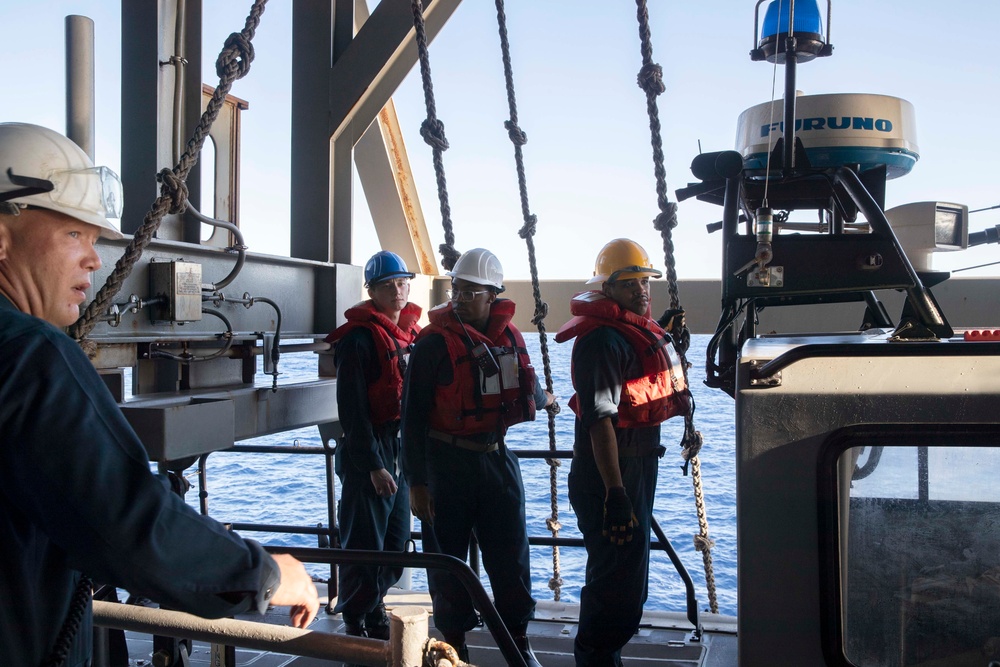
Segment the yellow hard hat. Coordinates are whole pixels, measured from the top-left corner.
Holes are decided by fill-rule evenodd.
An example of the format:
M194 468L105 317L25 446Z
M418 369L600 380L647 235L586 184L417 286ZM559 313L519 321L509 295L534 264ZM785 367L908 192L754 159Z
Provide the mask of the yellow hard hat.
M587 284L598 283L607 281L626 280L648 276L658 278L662 276L661 272L653 267L648 255L644 249L637 243L629 239L620 238L613 240L606 244L598 254L595 266L594 276L588 280Z

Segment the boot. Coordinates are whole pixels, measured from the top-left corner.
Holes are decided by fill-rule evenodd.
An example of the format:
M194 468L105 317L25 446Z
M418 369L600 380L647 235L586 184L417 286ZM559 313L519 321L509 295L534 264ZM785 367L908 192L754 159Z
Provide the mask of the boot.
M390 637L390 624L384 603L380 602L373 611L369 612L365 617L365 626L368 637L387 641Z
M452 646L458 654L460 660L465 663L469 663L469 651L465 639L465 632L450 633L442 632L444 641Z
M365 621L364 617L347 616L346 613L343 618L344 622L344 630L346 635L351 636L363 637L367 636L365 630Z
M512 638L516 646L524 659L526 663L527 667L541 667L541 666L531 647L526 632L528 627L515 628L512 634Z

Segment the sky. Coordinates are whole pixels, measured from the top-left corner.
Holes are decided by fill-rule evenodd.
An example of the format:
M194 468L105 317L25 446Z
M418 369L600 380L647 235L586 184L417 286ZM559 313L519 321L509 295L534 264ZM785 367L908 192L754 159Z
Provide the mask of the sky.
M540 277L554 280L589 277L598 251L610 239L626 235L644 245L658 268L665 262L661 242L652 222L658 211L645 95L635 83L641 60L634 2L585 0L507 0L506 8L520 123L529 140L524 149L530 207L539 220L535 242ZM875 93L904 98L915 106L920 159L909 175L888 182L886 207L935 199L983 208L1000 204L999 122L1000 66L993 47L1000 3L961 0L945 3L922 0L838 0L833 6L831 38L835 55L799 65L797 87L805 93ZM526 243L516 234L522 225L512 147L502 123L508 118L494 2L465 0L429 48L437 110L451 146L443 155L458 249L486 246L499 255L508 278L529 277ZM676 201L674 191L693 180L688 167L697 152L733 149L738 115L747 108L782 96L784 68L751 60L754 0L648 1L655 61L663 67L666 92L658 98L670 201ZM77 13L95 19L97 39L97 162L118 169L121 148L120 15L118 4L104 0L46 0L32 4L0 1L0 62L5 64L0 120L35 122L64 132L64 16ZM241 221L250 251L284 255L288 253L291 2L275 0L268 4L254 42L256 56L248 76L236 82L231 92L250 103L243 115ZM417 67L394 96L426 222L435 248L444 239L429 146L418 136L426 113ZM705 228L722 217L719 207L689 199L680 203L674 245L680 279L718 278L722 239ZM242 28L250 1L205 0L203 81L215 85L214 59L227 35ZM354 263L359 264L379 248L360 184L355 189ZM991 244L961 252L935 254L934 269L951 270L1000 261L1000 246ZM1000 209L971 215L971 231L1000 225ZM1000 275L1000 265L954 275Z

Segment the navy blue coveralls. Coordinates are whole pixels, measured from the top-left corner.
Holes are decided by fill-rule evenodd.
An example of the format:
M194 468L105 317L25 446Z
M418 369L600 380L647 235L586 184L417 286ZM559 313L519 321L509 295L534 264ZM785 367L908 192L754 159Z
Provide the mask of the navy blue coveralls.
M254 608L263 613L280 577L277 566L257 543L239 537L211 519L199 515L152 473L144 448L84 353L65 333L42 320L22 313L0 294L0 601L0 664L36 667L49 655L69 609L71 597L83 571L97 582L111 584L177 609L207 617L226 617ZM89 604L65 664L70 667L90 664L93 621Z
M574 650L577 665L583 667L614 667L621 664L620 651L638 629L647 593L651 519L658 469L658 459L665 450L660 444L660 425L623 429L616 426L619 401L624 380L640 377L642 370L635 352L621 334L608 325L594 330L576 341L572 357L573 376L579 411L575 424L574 456L568 478L568 492L588 554L585 584L581 591L580 618ZM632 540L622 545L613 545L602 533L606 489L594 459L589 429L596 421L609 416L615 425L622 481L638 522Z
M410 485L426 485L434 502L435 518L433 526L422 522L423 551L430 553L443 553L467 561L472 531L476 535L482 555L482 562L491 583L495 607L508 629L524 628L534 616L535 602L531 594L530 566L523 486L518 459L502 442L504 433L487 433L465 436L466 439L484 443L501 442L497 450L481 453L449 444L429 436L429 419L434 408L435 386L451 384L453 369L443 335L433 334L419 340L411 353L404 386L402 405L403 473ZM435 626L445 634L455 634L472 629L479 622L471 598L458 579L442 570L429 569L427 575L432 601ZM536 383L536 406L545 405L546 397L540 383Z
M355 328L336 343L338 413L345 433L336 450L336 470L343 486L338 515L342 547L348 549L403 551L410 536L409 489L397 468L400 444L398 419L375 427L370 420L368 385L377 381L381 374L381 367L376 358L372 332L363 328ZM343 564L339 569L339 596L335 611L343 614L345 621L357 625L380 604L389 588L397 582L402 574L402 567L384 567ZM369 473L384 468L392 475L398 486L397 492L388 498L376 495Z

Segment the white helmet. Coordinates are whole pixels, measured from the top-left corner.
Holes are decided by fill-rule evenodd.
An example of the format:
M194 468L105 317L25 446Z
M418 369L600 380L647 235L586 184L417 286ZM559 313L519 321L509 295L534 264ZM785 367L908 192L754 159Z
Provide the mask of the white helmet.
M0 201L37 206L66 214L79 220L100 227L103 238L122 239L122 234L107 218L120 218L123 202L121 182L117 174L107 167L96 167L84 151L67 137L45 127L22 123L0 123Z
M452 270L446 273L446 275L481 285L492 286L502 293L503 289L503 270L500 262L496 256L488 250L481 248L474 248L463 253L458 259Z

